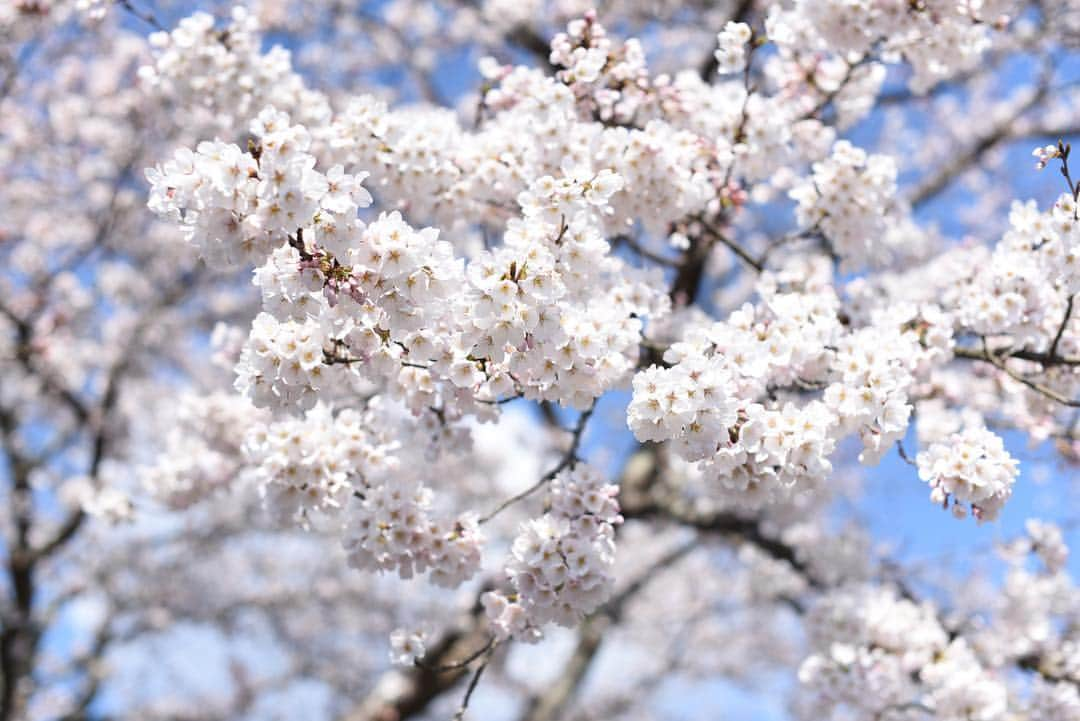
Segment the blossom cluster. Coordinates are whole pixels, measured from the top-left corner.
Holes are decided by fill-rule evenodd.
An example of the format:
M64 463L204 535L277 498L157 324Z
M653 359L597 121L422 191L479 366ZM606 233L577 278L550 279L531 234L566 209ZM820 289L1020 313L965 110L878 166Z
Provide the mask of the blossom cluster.
M751 41L752 35L751 28L745 23L732 21L727 23L717 37L718 47L715 53L718 72L722 74L729 74L741 72L745 69L748 59L747 45Z
M790 8L774 4L766 20L766 31L769 38L785 49L803 51L815 50L863 56L876 51L885 57L906 60L914 71L908 85L917 92L924 92L938 82L973 66L989 46L994 28L1007 20L1015 5L1011 0L985 0L957 3L950 0L928 0L916 3L899 0L869 3L858 0L797 0Z
M609 598L613 583L611 570L614 559L614 526L622 522L616 498L617 487L606 483L597 470L580 463L572 469L563 471L551 481L551 509L541 517L525 522L514 542L506 572L512 592L492 591L484 594L482 602L496 637L534 641L540 639L542 626L550 622L572 628Z
M426 113L418 117L414 111L388 109L385 104L371 97L354 98L333 121L331 145L348 162L371 171L373 186L382 203L403 209L411 220L432 220L448 231L460 225L463 216L503 225L517 204L517 197L544 177L558 177L568 165L595 173L606 168L623 178L623 186L609 198L614 212L604 217L605 228L614 233L627 232L637 220L650 229L661 229L685 215L703 210L716 196L718 152L697 133L659 118L642 118L641 124L611 127L581 115L577 100L567 86L533 69L517 68L507 71L484 96L483 107L494 113L476 132L467 132L450 112Z
M1041 212L1034 201L1014 204L1009 215L1010 228L995 247L988 264L973 279L972 286L961 304L962 318L966 326L980 335L1010 334L1020 343L1046 343L1053 335L1052 325L1060 322L1063 312L1064 298L1080 290L1080 223L1076 219L1076 205L1070 194L1061 196L1048 212Z
M840 585L819 600L806 616L811 653L802 664L798 675L802 684L797 708L800 718L888 719L897 721L930 716L951 721L1003 721L1020 712L1026 718L1080 719L1080 699L1075 682L1080 676L1073 633L1060 623L1075 611L1075 588L1062 566L1067 550L1061 540L1061 528L1034 519L1027 524L1027 535L1000 549L1010 566L1004 584L990 599L958 594L960 606L944 614L930 603L916 601L910 588L862 583ZM1025 561L1030 553L1043 559L1043 567L1032 570ZM1033 673L1028 679L1016 678L1016 665Z
M962 517L970 506L972 514L979 520L994 520L1010 496L1014 482L1019 474L1017 461L1008 453L1000 436L982 427L972 427L955 434L941 442L933 443L917 457L919 476L931 486L931 501L947 508L951 505L953 512Z
M410 578L417 574L427 573L430 581L439 586L456 587L479 571L484 538L479 529L476 515L472 513L461 514L456 518L437 518L432 516L433 492L423 485L404 479L392 483L370 484L361 487L349 510L349 523L344 542L350 565L361 570L394 571L402 578Z
M370 197L352 177L346 177L341 168L331 169L328 176L314 169L315 159L309 152L312 137L304 126L290 124L288 116L268 105L251 124L249 130L259 143L248 152L233 144L206 141L199 144L195 152L182 147L171 161L146 171L151 187L149 207L160 215L181 222L186 235L204 258L213 263L248 263L261 261L276 247L312 222L317 213L338 213L343 233L355 222L356 208L370 204ZM337 226L327 219L324 224Z
M790 195L798 204L796 212L801 227L820 229L833 250L847 265L855 267L863 266L882 256L879 244L886 231L895 202L897 169L893 160L887 156L872 155L842 139L835 144L829 157L814 164L812 175L790 191Z
M155 499L174 509L185 508L231 487L245 471L241 461L245 436L252 427L266 421L265 416L254 409L246 399L235 394L215 393L204 396L185 396L179 400L174 414L169 417L170 429L163 442L164 450L153 465L145 469L142 475L143 484Z
M509 222L502 247L479 254L467 267L468 284L459 316L469 319L462 333L462 345L472 357L483 359L488 377L514 377L526 398L553 400L581 409L633 371L641 336L641 317L664 312L667 299L658 292L655 276L633 273L610 255L610 247L599 230L594 216L606 208L608 198L622 185L620 177L606 170L595 174L571 168L560 180L544 176L519 198L524 218Z
M345 409L334 415L328 406L319 405L301 417L291 417L251 429L245 441L245 455L255 469L256 477L267 498L267 507L284 520L298 519L306 520L317 514L334 512L348 500L362 479L383 480L399 463L390 445L372 436L364 424L371 420L355 410Z
M870 325L853 329L840 322L838 299L831 293L771 293L757 307L748 304L732 314L726 322L691 329L664 354L669 367L644 369L634 377L632 398L627 414L629 426L640 441L672 441L672 450L684 460L699 463L701 470L746 504L755 505L780 498L796 486L818 486L833 468L829 459L841 437L856 435L863 441L862 461L873 465L905 434L912 409L909 392L918 372L950 358L942 349L952 337L949 319L932 308L897 308L874 316ZM821 397L800 405L793 398L820 391Z
M175 29L152 34L149 39L155 62L140 69L140 79L153 92L185 112L188 121L222 132L233 132L244 127L267 106L273 105L316 127L324 126L330 115L330 105L324 96L307 88L299 74L293 71L290 51L277 45L266 53L262 52L258 18L246 7L238 5L232 8L229 25L218 29L213 14L197 12L180 20Z
M854 719L908 719L909 712L927 709L938 719L991 721L1002 718L1007 708L1007 692L1004 684L983 667L964 639L951 640L932 607L898 597L892 589L862 585L839 590L819 602L806 619L813 652L802 664L798 676L809 696L806 714L830 717L843 708Z
M566 32L557 34L551 42L550 62L559 69L557 77L572 90L578 102L602 119L623 122L633 118L641 104L648 100L648 74L643 47L637 39L629 39L623 42L613 41L601 24L596 21L595 11L589 11L581 18L573 20L568 24Z
M395 665L404 666L411 666L424 657L426 650L425 642L427 637L422 631L403 628L398 628L390 633L391 646L390 659Z
M909 402L909 390L914 381L914 371L919 358L925 354L916 333L887 331L887 324L859 329L838 341L834 364L839 380L829 385L824 394L825 403L836 413L838 423L843 433L857 433L863 444L862 462L870 464L876 463L906 433L912 408Z
M305 525L344 525L344 543L350 565L361 569L395 572L404 578L426 573L434 584L455 587L478 571L483 540L475 514L465 513L453 518L434 514L434 492L422 482L419 470L406 468L400 454L401 443L408 438L393 430L398 421L392 404L372 402L364 413L348 408L335 412L327 405L318 405L301 418L287 418L267 425L257 424L248 433L243 447L253 478L265 495L267 508L284 522L297 521Z

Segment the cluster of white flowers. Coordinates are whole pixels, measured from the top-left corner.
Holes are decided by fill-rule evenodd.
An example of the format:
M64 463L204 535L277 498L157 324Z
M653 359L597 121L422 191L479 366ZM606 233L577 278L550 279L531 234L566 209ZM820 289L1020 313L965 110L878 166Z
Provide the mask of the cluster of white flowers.
M291 320L280 322L268 313L260 313L253 321L251 331L236 367L236 389L251 399L257 407L289 409L296 414L312 409L318 400L318 391L341 381L345 370L325 367L323 363L323 347L326 341L324 329L315 321L296 322Z
M356 218L357 209L371 201L358 176L346 174L342 166L333 166L325 175L314 169L315 159L307 153L311 138L303 127L289 125L288 118L268 107L251 126L258 143L255 154L221 143L201 143L197 153L180 150L175 161L147 172L153 186L151 207L160 213L180 220L192 241L210 261L271 258L255 275L268 311L257 318L238 365L238 386L260 405L307 410L328 378L337 381L347 372L333 363L367 363L369 374L396 375L402 362L426 364L446 347L437 341L448 330L441 324L450 309L447 296L463 282L463 268L434 230L415 231L397 214L384 215L367 227Z
M799 678L809 696L803 711L808 718L834 717L837 712L854 719L888 719L898 721L930 714L935 718L951 721L993 721L1003 718L1007 708L1007 688L976 656L963 638L953 639L942 626L932 606L900 598L888 587L854 586L834 592L818 603L806 618L813 652L800 667Z
M292 68L290 51L277 45L266 53L262 53L258 19L247 8L238 5L231 10L230 24L218 29L211 13L198 12L181 20L171 32L158 32L149 36L155 62L140 69L140 80L191 118L187 121L205 125L221 132L233 132L243 127L268 105L273 105L295 116L298 120L317 126L324 125L329 119L330 107L325 97L306 88L302 79Z
M230 488L244 472L240 459L244 439L252 425L266 419L246 399L235 394L215 393L204 396L185 396L178 401L175 414L168 417L169 430L164 442L164 450L155 463L141 474L143 484L153 497L173 508L185 508L220 491Z
M769 408L757 403L747 404L742 415L746 418L739 427L737 439L718 449L715 455L701 463L702 470L717 481L742 506L759 506L784 497L793 490L804 491L823 482L833 468L829 458L835 448L833 430L834 418L825 405L817 400L800 407L793 403L785 403L781 408Z
M934 259L901 272L880 273L848 283L846 311L859 323L872 323L875 315L916 306L920 309L906 325L917 331L921 347L937 351L919 361L920 373L933 366L919 397L919 437L922 444L951 436L965 426L996 424L1025 430L1036 441L1061 434L1070 423L1058 399L1075 397L1080 388L1080 374L1070 360L1080 354L1080 317L1069 311L1069 299L1075 287L1077 265L1075 203L1067 193L1043 213L1034 202L1014 203L1009 214L1010 227L994 248L971 244L953 248ZM977 374L958 364L941 367L953 354L959 348L965 365L976 362Z
M1053 683L1038 679L1035 683L1032 691L1028 718L1032 721L1080 721L1080 692L1076 684L1065 681Z
M255 468L255 476L266 495L268 508L284 520L298 518L306 522L314 514L334 512L365 482L381 481L399 465L391 445L373 437L366 427L372 418L349 408L334 414L328 406L318 405L302 417L285 419L266 425L259 425L249 432L244 444L246 457Z
M135 510L129 494L120 488L100 480L96 482L84 476L67 480L60 489L59 498L65 505L79 509L88 515L113 524L124 523L135 519Z
M896 164L890 157L870 154L843 139L834 145L831 155L827 159L814 163L812 175L790 191L790 196L799 203L796 211L798 221L803 228L819 228L837 255L849 266L860 267L881 259L881 241L896 203Z
M634 369L641 332L641 316L663 312L667 299L658 290L657 276L636 275L610 255L610 248L597 227L596 215L607 207L607 200L621 185L621 178L607 170L594 173L570 168L562 178L543 177L519 198L525 219L509 223L502 247L479 255L468 265L469 284L458 315L469 320L462 334L462 347L475 359L483 359L490 377L515 377L525 397L553 400L582 409Z
M813 651L799 668L799 680L811 697L809 715L824 718L832 717L837 707L850 709L858 719L889 718L874 715L919 699L918 673L948 644L948 636L938 621L933 608L898 598L890 589L868 586L855 586L830 594L816 604L806 618L807 631Z
M827 373L830 352L826 350L840 334L835 295L774 294L757 308L749 305L731 315L727 322L696 329L682 342L674 344L664 356L672 368L650 368L635 375L627 420L637 439L658 442L672 439L675 452L685 460L702 462L702 470L745 503L755 505L778 498L798 482L820 481L832 468L827 458L834 448L835 419L825 404L815 401L801 408L792 403L763 405L755 400L771 393L776 386L815 384Z
M614 560L614 526L622 522L616 497L617 487L607 483L597 470L579 463L571 470L564 470L551 481L551 509L541 517L525 522L513 544L511 558L505 570L513 592L491 591L482 596L484 608L497 638L512 637L533 642L541 637L541 627L549 622L572 628L610 597L613 582L611 571Z
M689 359L669 369L654 366L637 373L633 380L633 396L628 411L628 423L638 440L657 442L676 439L679 455L690 461L697 461L714 454L738 419L737 399L732 396L732 381L729 373L704 359Z
M994 520L1011 494L1013 485L1019 473L1017 461L1008 453L1000 436L983 427L971 427L953 435L944 441L931 444L927 450L917 455L919 476L931 486L931 500L947 508L951 506L954 513L961 517L965 515L969 505L973 515L979 520Z
M840 378L826 389L824 396L825 403L835 414L843 433L857 433L862 441L864 450L860 458L864 463L875 464L906 433L912 408L909 402L908 391L914 380L913 367L922 354L917 333L911 332L901 333L885 331L883 326L872 326L855 331L838 342L834 366Z
M264 313L257 318L238 366L238 386L251 394L257 403L304 408L328 378L339 379L346 365L368 377L386 377L418 413L439 401L456 414L477 410L477 402L521 393L582 408L632 371L640 342L641 316L664 312L667 298L658 290L658 276L631 272L611 252L596 226L609 197L622 185L619 177L606 169L595 173L572 170L558 180L545 176L520 198L524 219L510 222L502 247L476 256L466 268L433 230L413 231L396 212L371 223L348 245L333 244L336 256L319 245L327 234L319 220L305 237L307 261L292 246L283 246L257 274L267 304L283 321Z
M288 239L301 244L296 234L315 219L316 214L338 214L332 219L323 219L323 234L330 225L345 233L354 226L357 207L369 205L371 198L354 177L344 175L342 168L332 168L329 176L314 170L315 158L308 153L312 138L304 126L291 124L288 116L268 106L252 122L249 129L259 144L246 152L236 145L219 142L201 142L194 153L184 147L176 152L174 160L146 171L151 185L150 208L162 216L181 222L186 234L202 256L212 263L246 263L262 261L272 250Z
M1035 553L1043 563L1048 571L1052 573L1060 572L1065 568L1069 553L1069 549L1065 542L1061 528L1054 524L1030 518L1024 525L1027 532L1023 550L1028 550Z
M589 11L584 16L569 23L566 32L556 35L551 42L550 62L559 69L558 76L573 92L580 106L604 120L622 123L632 120L641 106L649 100L648 88L649 80L644 51L638 39L629 39L620 43L611 40L603 26L597 22L595 11Z
M1010 565L1004 581L988 605L995 612L972 640L972 646L986 657L996 659L1000 665L1014 663L1036 671L1048 681L1062 681L1076 687L1080 677L1080 644L1070 620L1075 617L1077 590L1066 566L1068 551L1061 528L1052 523L1030 519L1025 524L1026 535L998 547L999 555ZM1045 700L1052 705L1054 694ZM1040 563L1030 563L1037 557Z
M1052 206L1049 212L1042 214L1041 220L1034 214L1034 204L1029 203L1023 211L1017 211L1015 220L1009 217L1016 232L1039 236L1031 247L1037 250L1040 264L1048 277L1052 279L1064 294L1073 295L1080 291L1080 210L1074 197L1069 193L1063 193Z
M1019 341L1034 340L1042 334L1043 329L1032 321L1048 312L1050 307L1058 306L1055 289L1045 282L1045 275L1039 265L1036 253L1018 251L1008 245L999 245L984 268L976 275L970 287L970 292L961 303L959 313L965 326L980 335L1013 334Z
M835 137L835 131L816 119L799 117L798 109L786 100L748 90L742 79L707 83L695 72L681 72L673 80L668 92L673 97L664 104L664 118L674 126L693 132L698 138L698 147L712 155L720 171L714 177L722 192L728 191L728 200L737 201L739 196L730 197L730 189L722 186L722 180L743 178L752 183L762 182L754 190L761 197L769 197L790 173L790 164L798 158L814 160L826 154Z
M1075 397L1080 390L1080 372L1070 360L1080 355L1080 316L1071 310L1075 294L1080 290L1080 230L1074 198L1066 192L1046 211L1040 211L1035 202L1014 203L1009 214L1010 227L991 252L968 252L970 268L957 276L951 291L942 292L942 302L952 304L957 322L957 337L968 336L970 350L998 368L989 372L995 380L979 411L1008 426L1026 430L1035 441L1070 432L1071 421L1066 419L1058 400ZM971 397L955 397L954 406L971 408ZM974 381L970 377L962 382L971 385Z
M731 74L741 72L745 69L748 58L747 46L752 37L752 31L747 23L737 22L728 22L717 37L718 47L715 53L718 72L722 74Z
M404 440L418 445L424 428L416 427L413 439L398 431L400 409L377 398L363 411L346 408L336 412L326 405L319 404L301 418L289 418L268 424L255 424L244 441L244 452L254 480L263 491L268 510L283 521L298 521L303 525L344 524L344 542L350 565L362 569L396 572L405 579L425 572L436 585L452 587L473 576L480 566L482 539L475 514L465 513L453 519L433 515L434 493L420 481L420 467L409 468L399 453Z
M505 223L520 194L545 177L559 177L567 166L595 173L608 168L624 179L622 188L609 198L614 212L604 216L604 226L613 233L628 232L636 220L658 233L679 218L703 210L716 195L715 149L698 134L656 118L632 127L605 127L602 123L580 118L573 94L562 84L534 70L516 69L485 94L484 107L499 110L477 133L466 133L452 114L419 116L407 110L388 111L384 105L371 98L354 99L334 123L332 145L349 162L368 169L381 201L404 209L412 220L430 220L447 229L456 228L464 215L498 224Z
M408 578L427 572L432 583L446 587L454 587L473 576L480 568L483 539L475 513L464 513L453 519L432 517L433 494L430 489L406 478L385 483L369 485L358 490L352 504L348 509L349 521L345 542L350 565L361 570L396 571L401 578Z
M966 326L983 335L1012 334L1019 342L1046 343L1061 320L1066 297L1080 291L1080 223L1076 218L1076 206L1070 194L1063 194L1049 212L1040 212L1035 202L1015 203L1009 215L1010 229L996 246L988 265L975 276L973 285L962 304L962 316Z
M808 52L815 50L862 56L875 52L887 58L908 61L913 71L909 86L917 92L924 92L938 82L974 66L989 46L991 29L1013 12L1015 3L1011 0L979 0L975 2L955 2L951 0L887 0L883 2L866 2L862 0L798 0L789 7L773 5L766 20L767 36L782 47Z
M419 112L414 109L390 110L382 100L369 96L361 96L350 100L345 109L334 117L330 132L330 146L346 160L370 171L381 203L407 212L411 220L432 220L447 228L453 227L465 209L472 215L492 211L482 207L483 201L493 194L496 202L509 202L522 188L521 177L506 168L498 153L480 155L483 146L464 133L455 114L445 110ZM529 136L519 134L516 143L529 143ZM480 175L474 185L471 175Z
M1032 155L1037 159L1036 169L1043 170L1051 161L1061 157L1061 152L1056 144L1050 144L1045 146L1037 147L1032 151Z
M410 219L433 219L447 229L460 222L463 213L501 223L517 194L544 175L556 175L564 161L610 168L625 179L625 188L611 199L616 210L606 227L620 233L635 219L653 231L701 210L727 192L731 163L738 161L738 173L752 179L765 180L797 158L818 160L832 143L836 132L816 118L800 117L798 107L784 98L748 92L740 80L707 85L692 71L649 79L631 44L616 47L592 16L575 22L553 42L553 57L567 68L559 82L534 69L502 67L489 58L482 67L492 86L483 96L482 111L491 115L477 132L466 132L452 113L389 109L371 97L355 99L334 122L331 146L348 153L347 160L369 169L383 200L410 212ZM858 69L835 99L840 112L854 120L867 110L884 70L876 65ZM784 65L769 68L776 84L783 87L800 78L801 70ZM845 82L844 63L834 64L837 88ZM596 66L604 71L594 78Z
M1005 718L1008 710L1008 691L1003 681L983 667L978 658L966 641L962 638L953 641L929 664L920 671L920 679L930 690L925 702L927 707L933 710L935 717L947 721L994 721Z
M820 485L832 468L829 458L841 438L857 434L863 445L862 462L873 465L903 437L910 423L912 387L917 380L951 359L952 319L933 304L905 304L868 313L865 326L852 327L850 317L840 322L840 304L831 290L808 293L778 293L773 282L758 285L765 295L758 306L747 304L722 323L687 328L684 340L673 344L663 358L671 367L643 369L633 379L633 395L627 413L629 427L640 441L672 441L672 450L683 460L699 463L699 468L741 503L754 506L778 500L798 486L803 491ZM810 396L814 399L799 405L798 397Z
M624 179L624 190L612 195L610 203L613 211L605 225L613 233L632 232L634 221L639 221L650 232L663 233L673 220L701 212L716 195L716 170L709 170L716 154L694 133L679 129L661 120L651 120L642 129L606 128L595 141L594 163L602 167L610 167Z
M318 328L322 339L312 360L319 375L347 365L365 377L392 380L401 376L403 394L410 396L416 413L432 404L434 390L427 369L437 359L453 356L449 313L452 296L464 281L463 265L453 257L453 250L433 229L414 230L395 212L381 216L365 228L356 220L357 231L344 238L344 232L333 227L333 216L320 215L305 238L313 238L305 261L295 249L285 245L257 274L256 281L263 289L264 304L281 316L310 316L306 325ZM272 367L256 369L259 377L282 367L275 361ZM414 373L401 373L407 367Z

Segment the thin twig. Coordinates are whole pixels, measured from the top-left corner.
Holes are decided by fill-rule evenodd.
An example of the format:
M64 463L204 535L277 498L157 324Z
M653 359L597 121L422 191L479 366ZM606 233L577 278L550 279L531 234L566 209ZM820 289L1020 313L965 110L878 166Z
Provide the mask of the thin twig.
M641 245L636 239L629 235L623 234L612 239L613 244L621 243L626 245L637 255L645 259L664 266L674 268L679 267L680 264L678 259L666 257L649 250Z
M756 271L761 273L764 269L764 266L760 260L756 259L752 256L748 252L725 235L717 228L703 218L699 217L698 220L705 229L717 240L727 247L741 259Z
M132 4L131 0L115 0L118 5L140 20L150 25L156 30L163 32L168 31L165 27L151 12L138 9Z
M897 441L897 447L898 453L901 459L907 463L912 466L917 466L917 463L911 459L903 445L902 441Z
M436 666L427 664L421 659L416 659L416 665L422 668L439 673L459 670L468 666L474 661L490 651L492 651L497 643L496 637L490 636L484 646L460 661Z
M983 337L983 354L977 358L989 363L1005 373L1010 377L1026 386L1032 390L1058 403L1069 407L1080 408L1080 400L1074 400L1066 397L1047 387L1037 383L1007 367L1006 362L990 352Z
M481 677L491 660L491 654L489 653L482 663L477 667L470 681L460 707L454 717L454 721L461 721L466 713L469 703Z
M504 501L498 506L479 520L480 525L486 523L510 506L530 496L552 480L565 469L573 465L578 460L577 452L581 442L586 425L595 407L595 405L582 412L574 429L571 445L557 465L546 473L532 486Z
M1074 220L1080 220L1080 210L1077 206L1080 201L1080 182L1074 183L1070 173L1068 162L1069 157L1071 153L1071 145L1066 143L1060 138L1057 144L1059 156L1061 163L1060 171L1066 182L1073 201L1073 212Z
M1048 354L1024 349L1014 349L1007 347L1003 349L990 350L990 354L999 359L1012 358L1038 363L1046 367L1059 366L1080 366L1080 358L1072 357L1052 357ZM962 359L979 360L987 360L984 351L972 348L961 347L955 347L953 353L954 357Z
M1075 295L1070 295L1068 299L1064 315L1061 323L1052 342L1048 352L1050 358L1056 357L1057 348L1064 332L1070 320L1073 309Z

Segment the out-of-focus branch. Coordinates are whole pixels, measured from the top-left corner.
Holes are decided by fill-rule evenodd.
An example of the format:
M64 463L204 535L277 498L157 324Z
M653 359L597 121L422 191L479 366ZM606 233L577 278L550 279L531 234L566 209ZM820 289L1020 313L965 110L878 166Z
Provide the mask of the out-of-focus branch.
M9 583L12 593L11 611L7 613L0 636L0 670L3 674L3 686L0 692L0 721L22 718L28 695L22 690L33 671L42 627L41 619L35 617L36 579L38 565L56 553L76 536L85 520L85 512L80 508L70 514L48 540L36 547L31 542L31 531L37 522L30 484L31 468L24 463L13 463L11 511L15 532L7 550ZM87 428L90 456L86 473L92 479L96 477L109 451L112 424L109 419L117 404L121 382L136 361L136 354L124 353L107 371L104 389L99 400L93 406L69 389L33 360L34 331L31 324L1 303L0 312L9 318L16 330L16 360L26 373L39 379L45 392L68 407L79 423ZM185 276L140 317L129 340L131 346L137 346L140 338L151 326L161 312L191 293L195 286L193 278ZM19 458L14 439L16 419L12 413L1 413L5 455L16 462Z
M167 31L166 27L151 12L134 7L132 0L116 0L117 4L133 16L154 28L156 31L163 32Z
M666 520L679 525L690 527L702 532L726 537L734 541L749 543L773 558L787 563L804 578L810 587L820 590L824 587L820 580L816 579L807 566L799 557L794 548L764 531L759 520L730 513L698 514L678 509L673 506L653 502L636 508L623 508L623 516L628 519Z
M1033 93L1004 119L1000 121L965 149L953 154L949 160L934 173L920 183L910 195L909 201L913 209L923 205L933 199L950 186L953 181L973 166L977 165L988 151L1005 142L1019 138L1015 126L1020 119L1045 99L1051 90L1052 64L1045 63L1038 83Z
M988 350L963 347L956 347L953 352L955 357L963 359L987 361L987 354L999 360L1012 358L1039 363L1046 367L1061 366L1080 367L1080 358L1052 355L1045 353L1023 349L992 349Z
M455 627L448 630L425 654L424 664L402 671L391 671L378 681L372 693L357 706L343 715L339 721L400 721L420 715L439 697L457 684L468 672L468 666L457 666L456 662L467 655L487 638L487 632L483 619L483 610L478 596L470 611ZM446 665L448 670L439 670Z
M639 574L637 578L595 613L581 624L577 644L569 660L564 664L562 673L545 691L531 698L520 721L556 721L563 717L567 706L577 692L592 662L600 649L606 629L620 621L626 603L653 580L658 572L676 563L697 547L697 538L673 548Z
M735 254L741 260L754 270L759 273L764 270L764 266L761 260L755 258L747 251L731 239L718 228L704 219L699 220L702 225L712 238L725 246Z

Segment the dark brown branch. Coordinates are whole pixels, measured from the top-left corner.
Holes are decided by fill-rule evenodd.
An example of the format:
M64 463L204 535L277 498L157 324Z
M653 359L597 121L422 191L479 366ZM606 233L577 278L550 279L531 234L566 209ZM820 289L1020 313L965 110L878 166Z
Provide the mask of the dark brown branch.
M620 620L626 603L655 579L657 572L677 562L697 547L697 539L693 539L670 550L653 563L625 588L610 600L592 616L584 620L580 626L578 642L569 660L564 664L562 672L553 684L543 692L531 698L521 721L556 721L563 718L567 706L578 690L603 641L605 631Z
M489 651L487 656L482 663L478 665L471 677L464 696L460 706L454 717L454 721L461 721L465 716L469 703L483 673L486 669L491 659L491 652Z
M1057 354L1057 349L1062 336L1068 325L1072 314L1075 295L1070 295L1068 299L1062 321L1048 350L1047 355L1051 358L1055 358Z
M1080 358L1059 356L1052 356L1048 353L1045 353L1023 349L1015 349L1006 348L988 351L990 355L999 360L1013 358L1038 363L1046 367L1061 366L1075 367L1080 365ZM961 347L956 347L953 352L956 358L987 361L987 351L973 348Z
M1022 356L1007 354L1000 356L994 354L984 347L981 353L970 349L964 349L964 354L954 353L956 357L980 360L990 364L1021 384L1051 400L1067 407L1080 408L1080 400L1075 400L1064 396L1054 390L1018 373L1007 366L1006 359L1010 357L1017 358Z
M156 30L162 32L168 31L163 24L150 12L136 8L130 0L116 0L117 4L128 12L133 16L152 27Z

